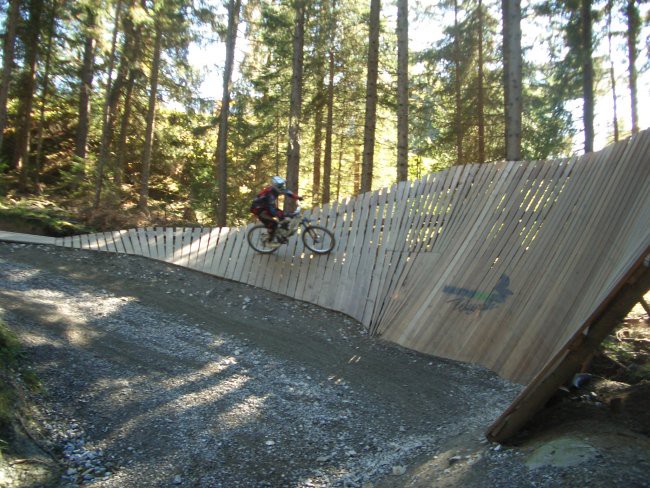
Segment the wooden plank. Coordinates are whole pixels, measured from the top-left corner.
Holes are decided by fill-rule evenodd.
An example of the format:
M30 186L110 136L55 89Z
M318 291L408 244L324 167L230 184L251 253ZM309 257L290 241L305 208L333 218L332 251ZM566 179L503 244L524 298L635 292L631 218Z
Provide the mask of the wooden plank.
M233 229L228 233L224 242L223 254L222 254L218 270L218 275L230 279L230 276L227 271L230 264L230 260L233 248L233 246L237 243L238 233L237 229Z
M211 246L214 249L211 253L212 256L208 264L206 261L208 273L219 276L218 270L223 258L223 252L224 244L231 230L230 228L226 227L214 229L211 238Z
M435 312L439 317L440 311L432 304L440 294L442 289L448 282L450 276L457 272L457 268L463 265L466 253L479 239L484 226L484 217L489 211L494 202L498 197L500 189L506 184L508 176L512 170L514 165L510 164L505 166L499 173L490 191L482 192L476 204L476 211L462 233L462 238L455 247L454 251L441 268L445 270L436 277L436 283L428 287L429 292L420 296L420 301L417 306L411 308L403 318L401 325L386 332L385 337L390 338L401 344L408 342L416 347L422 347L421 340L422 328L417 326L424 316L429 316ZM445 329L441 329L436 337L437 340L446 344L454 338L460 331Z
M598 299L598 292L607 286L606 278L598 279L598 272L611 266L609 262L605 261L605 257L611 247L611 243L621 235L621 227L626 220L622 214L623 209L631 209L639 198L639 193L645 180L639 177L647 168L648 158L643 165L643 155L648 153L648 148L636 147L632 144L622 145L624 152L620 155L615 155L603 165L603 181L598 194L598 203L591 211L591 220L585 224L587 230L582 238L583 250L578 255L574 267L581 272L570 277L576 281L568 285L573 287L582 285L581 303L589 303L588 310L582 310L577 303L566 309L563 321L568 321L577 313L585 314L591 312L591 303ZM569 336L558 335L558 340L550 346L556 351ZM628 166L624 171L617 170L616 166ZM641 164L629 166L635 161ZM599 266L592 265L599 262Z
M151 255L149 243L148 236L146 228L137 228L136 230L137 234L137 238L139 242L140 247L143 256L148 257L152 257Z
M153 233L155 241L156 251L156 259L163 261L165 261L167 253L166 249L165 234L166 232L164 227L153 227Z
M370 334L378 333L377 324L374 318L382 308L386 300L386 295L380 295L381 287L381 276L385 255L385 251L380 245L380 233L383 232L382 225L383 217L387 203L387 196L385 192L379 202L378 216L376 222L376 227L372 239L378 246L374 255L374 260L372 273L370 277L370 286L368 295L367 304L364 309L362 322L370 327ZM437 178L439 184L444 181L444 178ZM429 211L430 207L424 210L425 213Z
M300 262L295 279L292 283L295 283L295 287L287 290L287 293L299 300L304 300L307 292L306 285L306 280L311 276L310 269L313 273L314 270L311 266L315 255L310 251L301 243ZM311 211L303 211L303 215L307 218L312 219L315 223L318 219L320 209L316 208ZM296 235L296 239L301 239L301 235ZM317 281L315 274L312 278ZM326 260L327 256L322 256Z
M187 264L187 268L197 269L196 265L200 246L200 241L202 233L202 229L197 227L192 228L190 235L190 251Z
M168 263L174 263L174 253L175 249L174 244L174 227L164 227L162 230L162 234L161 238L163 242L163 250L159 254L162 260Z
M256 252L249 247L249 257L247 260L248 267L247 268L248 278L247 282L253 286L266 289L264 285L265 277L269 278L270 273L269 266L269 256ZM252 227L259 222L254 222L246 227L246 235Z
M116 252L116 246L113 239L113 235L112 232L103 232L102 234L103 236L106 249L106 251L114 253Z
M391 298L393 294L389 287L390 284L386 283L386 266L380 259L379 271L380 275L379 282L383 283L383 287L379 288L376 293L381 297L375 310L372 318L373 326L373 332L378 333L384 333L386 329L382 324L387 322L383 317L395 310L400 306L398 303L391 303ZM432 211L436 215L433 221L436 226L440 226L445 214L447 213L452 196L453 191L457 188L461 175L465 168L461 167L450 168L448 172L446 180L446 186L442 193L444 195L443 199L437 201L436 206ZM397 259L397 258L391 255L391 259Z
M393 242L395 238L394 229L397 225L399 207L404 199L406 185L403 182L392 187L388 204L385 207L385 214L383 220L382 231L380 235L379 262L380 260L377 294L381 297L381 302L383 303L387 286L387 276L393 272L396 260L393 251Z
M52 237L34 235L21 233L17 233L5 231L0 231L0 241L15 242L19 243L40 244L48 244L52 245L55 243L55 239Z
M350 199L346 198L340 202L334 202L328 221L335 234L335 238L337 241L337 248L334 260L327 259L331 265L327 269L323 282L323 287L319 297L318 304L327 308L333 308L335 300L339 277L346 262L347 245L349 234L349 224L351 216L349 205ZM333 219L334 223L331 223Z
M183 256L183 236L184 232L183 228L175 227L173 230L173 236L172 240L173 246L173 253L171 263L178 265L182 262Z
M127 232L129 237L129 241L133 250L132 254L137 255L143 255L142 250L140 246L137 234L137 229L133 228L127 230Z
M431 221L431 218L436 201L437 202L445 181L445 176L449 175L448 171L443 174L437 174L427 179L423 180L425 194L427 195L424 201L418 205L420 207L408 217L408 226L411 228L407 230L406 243L406 248L410 251L415 249L422 250L427 237L426 223ZM411 253L407 251L407 258L406 265L400 267L402 273L397 273L397 280L403 280L408 273L409 266L412 262L409 257ZM385 296L390 296L392 292L389 288ZM377 328L373 326L371 332L377 332ZM386 299L379 305L383 306L386 302ZM364 311L364 317L368 313ZM364 320L365 323L369 318ZM404 278L400 277L404 274Z
M356 280L353 285L358 292L356 301L348 306L348 314L358 320L362 320L364 312L370 296L370 283L374 269L377 252L377 247L373 244L373 240L377 219L379 196L379 192L372 192L365 206L361 221L363 226L363 236L358 247L357 267L354 275Z
M183 227L180 236L180 260L178 264L181 266L187 267L190 259L191 254L192 232L193 229L189 227Z
M127 232L122 230L123 231L116 231L112 232L112 237L116 248L116 252L122 254L126 253L126 249L123 242L122 237Z
M375 233L373 236L374 245L376 249L375 265L372 276L367 308L364 313L364 317L368 317L368 323L374 326L375 320L375 315L381 308L384 302L385 296L381 294L382 286L382 276L384 269L384 264L387 259L386 244L384 240L389 224L389 219L392 214L392 210L395 204L396 194L396 186L395 185L384 191L380 200L380 209L378 210Z
M346 250L346 260L338 279L338 285L336 290L334 290L334 308L349 314L349 310L356 299L360 301L359 290L354 285L359 258L360 241L363 237L360 233L361 229L365 227L365 220L367 219L368 205L372 192L367 192L360 197L353 200L350 206L351 223L348 227L349 229Z
M335 242L335 246L331 253L325 257L322 256L314 257L314 262L315 268L313 273L317 279L309 285L308 284L310 293L313 298L314 303L320 303L324 295L328 297L332 295L332 289L338 285L333 279L334 271L340 265L343 252L343 247L339 238L343 230L342 219L339 213L340 202L336 201L331 204L325 205L321 210L317 223L327 228L333 232Z
M296 290L296 298L313 303L317 303L319 294L323 291L326 286L323 281L326 270L336 258L337 249L335 244L335 248L327 255L318 255L311 253L305 254L306 264L302 267ZM319 207L312 209L311 213L307 214L314 224L321 225L329 229L328 222L329 205L324 208Z
M134 250L129 231L129 229L126 229L119 231L121 246L123 250L121 252L131 255L134 254Z
M226 277L229 279L235 280L234 272L237 264L237 260L243 244L248 245L245 242L245 233L240 230L242 229L237 229L229 236L229 240L231 244L230 252L228 254L228 259L226 269L224 275Z
M408 264L409 258L409 246L407 242L408 229L412 223L411 219L414 214L412 210L414 200L417 199L420 192L424 185L418 184L405 186L400 209L394 214L393 223L391 227L392 241L388 246L391 253L391 264L392 268L391 272L382 279L382 284L381 293L384 298L382 301L382 307L386 297L390 295L399 276L401 276Z
M205 266L205 261L209 244L210 234L210 228L202 227L198 241L197 255L194 262L194 269L200 270L204 270Z
M574 249L571 249L573 238L569 236L565 230L567 225L573 226L575 225L582 226L580 219L576 219L575 206L580 205L589 197L591 184L590 180L595 181L597 177L597 170L599 165L589 164L583 164L579 161L571 180L576 184L563 187L561 204L554 213L550 215L551 219L545 223L544 232L538 245L539 251L545 254L551 253L555 256L561 248L566 250L555 257L545 257L544 261L546 265L543 274L536 276L534 281L530 282L529 286L533 291L543 286L544 294L528 292L530 296L525 302L518 313L514 314L513 319L523 313L527 320L533 320L537 312L548 294L554 294L558 281L564 273ZM518 343L526 333L511 336L507 343ZM548 345L544 343L538 345L537 349L544 354L549 354ZM508 371L507 363L512 361L508 358L503 357L501 367ZM553 220L556 216L560 217L555 219L556 225L553 225ZM536 256L532 253L529 258ZM551 308L544 313L551 312ZM579 171L583 172L581 177ZM583 159L583 163L588 161ZM526 374L523 370L521 374ZM516 352L513 356L517 356Z
M105 252L108 251L108 248L105 235L103 232L94 233L96 245L96 250Z
M510 338L509 343L520 344L525 341L545 338L528 355L525 360L538 362L552 355L554 347L548 336L540 330L541 318L536 312L539 310L538 306L544 307L546 318L544 322L557 323L566 307L571 306L567 301L567 289L577 289L569 284L580 276L575 274L576 264L588 246L594 246L598 244L585 238L590 232L590 227L593 223L593 215L590 208L585 207L584 202L592 195L600 194L602 186L607 184L608 175L602 162L609 154L601 152L590 165L590 170L581 180L577 191L576 208L572 209L562 227L561 231L552 244L557 254L548 270L536 284L542 283L547 284L544 295L531 301L529 315L534 326L532 330L524 330ZM521 363L523 358L516 354L509 358L502 358L502 368L506 371L514 371L516 363ZM525 368L516 375L531 375L531 371ZM572 231L565 231L567 224Z
M233 257L233 263L234 265L232 273L232 279L239 282L243 282L244 278L243 273L246 266L249 254L252 250L249 245L247 240L245 228L240 228L240 243L236 253Z
M97 236L98 235L94 233L88 235L89 245L89 249L92 250L96 251L100 250L98 241Z
M494 187L491 191L484 193L480 199L476 200L475 210L471 219L471 223L461 235L462 246L456 249L450 254L457 254L461 260L444 264L447 273L442 275L443 286L460 286L465 289L479 290L480 280L487 275L496 282L502 274L490 270L492 263L474 261L476 254L481 247L485 235L494 225L492 217L494 208L500 204L513 176L521 175L522 166L517 163L507 163L494 182ZM462 343L463 337L471 333L467 328L450 331L440 331L435 338L426 338L421 336L416 339L422 342L435 340L441 349L447 351ZM442 324L452 319L459 314L452 306L446 306L437 313L437 318ZM433 298L427 306L428 308L440 306L443 295L439 293L438 298ZM477 322L473 322L468 328L476 326ZM471 269L465 269L469 263ZM453 282L448 281L453 276ZM466 350L463 354L469 354Z
M154 227L145 227L145 237L149 251L149 257L157 260L159 259L158 250L156 240L156 231Z

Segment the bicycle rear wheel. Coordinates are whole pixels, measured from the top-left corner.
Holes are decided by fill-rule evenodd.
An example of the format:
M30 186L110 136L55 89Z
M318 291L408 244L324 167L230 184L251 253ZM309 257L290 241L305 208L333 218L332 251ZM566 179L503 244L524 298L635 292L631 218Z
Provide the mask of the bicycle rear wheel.
M333 234L330 230L318 225L308 225L301 234L303 243L308 249L317 254L326 254L332 251L335 245L335 239Z
M272 253L278 249L279 244L275 242L269 242L268 229L262 224L258 224L250 228L247 234L247 240L249 245L256 251L263 254L268 254Z

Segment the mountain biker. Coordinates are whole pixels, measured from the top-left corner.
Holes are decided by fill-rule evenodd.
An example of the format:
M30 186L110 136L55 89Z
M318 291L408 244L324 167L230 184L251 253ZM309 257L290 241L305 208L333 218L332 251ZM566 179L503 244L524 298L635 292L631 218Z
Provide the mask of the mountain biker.
M284 212L278 208L277 203L279 195L284 195L295 200L302 200L302 198L286 188L286 180L278 175L271 178L271 184L263 189L253 200L250 210L266 227L269 231L269 236L268 241L272 242L279 223L285 218Z

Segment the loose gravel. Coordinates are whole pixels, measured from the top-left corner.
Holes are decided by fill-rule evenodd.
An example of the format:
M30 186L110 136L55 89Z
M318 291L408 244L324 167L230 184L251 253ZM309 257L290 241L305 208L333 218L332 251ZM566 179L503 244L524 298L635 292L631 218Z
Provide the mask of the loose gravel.
M431 485L434 478L440 486L555 486L563 480L583 481L593 470L533 469L526 466L527 451L488 443L482 435L522 388L478 366L425 356L368 337L360 324L346 316L251 287L139 257L51 247L0 243L0 315L18 334L45 388L33 396L35 415L46 448L54 453L63 468L59 486L135 487L152 486L241 487L351 487ZM642 459L639 478L632 475L627 481L643 483L646 465Z

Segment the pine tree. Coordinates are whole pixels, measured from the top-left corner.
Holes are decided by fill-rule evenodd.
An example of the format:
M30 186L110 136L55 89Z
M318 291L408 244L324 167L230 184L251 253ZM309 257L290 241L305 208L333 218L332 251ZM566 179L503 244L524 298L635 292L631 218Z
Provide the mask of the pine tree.
M365 114L364 137L364 144L361 183L361 192L367 192L372 190L375 143L376 117L377 101L377 87L379 51L380 11L381 7L380 0L371 0L369 27L367 67L366 104Z

